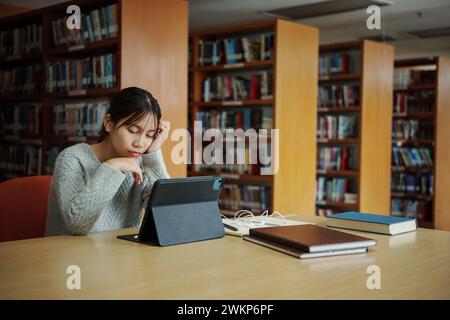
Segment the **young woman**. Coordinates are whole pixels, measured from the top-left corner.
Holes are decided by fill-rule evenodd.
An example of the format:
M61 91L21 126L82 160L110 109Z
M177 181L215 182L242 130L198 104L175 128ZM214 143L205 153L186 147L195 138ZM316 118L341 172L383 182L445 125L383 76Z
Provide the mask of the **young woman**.
M160 149L163 142L167 139L170 126L169 122L161 120L161 111L157 101L150 93L140 88L130 87L123 90L113 98L104 119L99 143L91 145L80 143L65 149L57 158L51 183L46 231L46 235L74 234L79 235L103 231L135 227L140 223L141 209L145 207L153 185L157 179L169 178Z

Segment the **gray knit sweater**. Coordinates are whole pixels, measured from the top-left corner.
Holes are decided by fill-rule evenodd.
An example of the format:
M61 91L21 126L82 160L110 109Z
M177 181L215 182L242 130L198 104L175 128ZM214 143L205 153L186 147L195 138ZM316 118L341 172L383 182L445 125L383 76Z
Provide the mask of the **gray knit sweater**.
M85 143L80 143L63 150L56 161L50 189L46 230L46 235L74 234L78 235L125 228L138 227L140 220L140 209L146 206L153 184L157 179L169 178L164 162L161 151L146 154L136 160L143 172L143 180L141 184L136 184L130 172L124 173L105 163L101 163L89 145Z

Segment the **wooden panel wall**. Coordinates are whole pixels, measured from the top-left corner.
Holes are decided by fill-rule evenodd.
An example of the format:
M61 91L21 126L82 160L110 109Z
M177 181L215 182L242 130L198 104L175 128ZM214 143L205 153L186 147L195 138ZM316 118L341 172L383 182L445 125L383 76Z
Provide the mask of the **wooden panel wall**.
M177 128L187 128L188 48L188 2L184 0L126 0L121 2L122 8L121 61L121 88L132 86L142 87L153 94L161 106L163 119L171 122L171 132ZM171 177L185 177L187 173L185 164L177 165L172 162L170 154L172 149L176 142L167 141L163 148L163 152L168 171Z
M295 212L311 215L315 215L316 143L318 64L318 50L319 33L318 29L281 20L277 20L276 28L275 71L275 105L274 118L275 128L279 128L279 160L278 173L274 175L273 194L273 209L284 213Z
M392 105L394 53L394 48L390 45L369 41L363 41L362 79L362 95L360 156L360 178L359 211L386 215L390 215L390 191L391 169L391 155Z
M449 193L450 187L450 58L439 57L438 63L437 86L438 84L436 95L437 99L436 104L436 136L435 159L435 207L434 214L435 228L450 231L450 197Z

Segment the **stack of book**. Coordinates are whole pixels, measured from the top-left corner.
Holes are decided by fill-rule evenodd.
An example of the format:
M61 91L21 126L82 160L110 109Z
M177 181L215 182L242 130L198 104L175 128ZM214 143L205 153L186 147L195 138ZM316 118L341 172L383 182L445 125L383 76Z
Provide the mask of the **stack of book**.
M376 240L364 237L354 235L309 224L297 225L256 228L249 229L249 235L245 235L243 239L296 257L301 259L352 254L362 253L366 253L368 248L376 245Z

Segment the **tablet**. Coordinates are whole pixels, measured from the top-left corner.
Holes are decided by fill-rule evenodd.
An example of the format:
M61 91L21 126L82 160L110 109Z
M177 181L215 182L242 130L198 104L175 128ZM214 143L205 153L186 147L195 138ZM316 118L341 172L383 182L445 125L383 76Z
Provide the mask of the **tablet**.
M223 183L223 178L211 176L194 177L157 180L154 184L140 229L139 234L135 234L120 236L118 238L135 242L154 245L165 246L224 237L225 233L220 214L218 199Z

